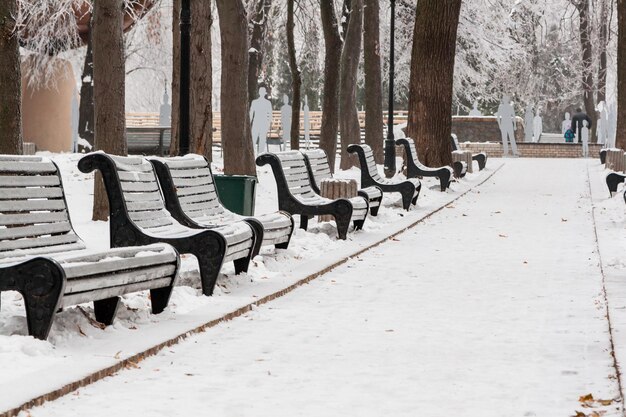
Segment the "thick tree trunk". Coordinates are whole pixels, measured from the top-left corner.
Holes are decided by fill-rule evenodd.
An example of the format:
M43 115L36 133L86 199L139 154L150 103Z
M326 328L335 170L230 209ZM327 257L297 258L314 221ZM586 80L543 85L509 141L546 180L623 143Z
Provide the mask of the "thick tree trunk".
M95 128L95 149L117 155L127 155L127 146L125 132L125 64L123 30L124 4L123 0L99 0L94 3L92 36L93 40L94 100ZM108 216L108 201L100 175L96 175L94 186L94 199L93 220L106 220Z
M361 46L361 37L363 14L363 0L351 0L351 8L348 26L344 41L344 46L341 57L340 78L340 94L339 103L340 109L339 120L341 136L341 154L340 169L348 169L356 164L356 158L351 158L347 151L348 145L354 143L360 143L360 126L358 118L358 114L356 97L358 69Z
M93 44L91 34L89 34L82 76L81 79L82 81L80 93L79 116L78 133L81 138L86 140L93 148L94 142L94 104L93 97L94 93L93 80Z
M0 154L14 154L18 155L23 153L21 117L21 76L20 59L18 39L14 32L15 24L14 18L17 14L17 0L7 0L0 2L0 57L0 77L3 87L0 91L0 131L2 135L0 142Z
M170 155L178 155L179 132L180 88L180 22L181 0L173 0L172 38L173 46L172 50L173 58L171 92L172 101L171 114L171 132Z
M384 124L382 110L382 82L381 69L379 19L379 0L364 0L363 39L364 68L365 82L365 143L372 148L376 162L382 165L384 157L383 141L384 137L383 128Z
M219 18L221 41L222 72L221 77L221 112L222 142L224 154L224 173L231 174L256 175L254 155L250 129L250 122L248 110L248 57L249 49L247 19L245 7L242 0L217 0L217 6Z
M294 0L288 0L287 7L287 24L286 24L289 65L291 75L292 101L292 116L290 133L291 149L295 150L299 149L300 129L300 113L301 91L302 80L296 57L296 53L294 35Z
M248 90L249 102L251 102L258 93L259 83L262 73L263 62L266 46L267 30L271 5L271 0L256 0L252 15L249 19L250 33L250 47L249 58L248 81Z
M423 163L429 166L449 165L452 161L450 140L454 66L456 42L461 0L420 0L417 7L412 46L407 135L415 140L419 156Z
M600 26L599 31L599 46L600 50L599 54L598 83L597 102L599 103L603 101L606 102L607 67L607 55L608 31L610 23L609 18L610 15L609 10L609 0L601 0L600 11L600 18L599 22Z
M593 61L592 48L590 37L589 1L590 0L579 0L576 5L579 13L579 25L580 39L582 51L582 62L583 66L582 73L582 79L583 99L585 111L592 120L592 128L590 134L590 138L595 141L597 122L598 117L595 109L594 92L594 82L592 68Z
M320 148L326 152L329 160L331 171L334 172L336 155L339 105L339 85L340 81L339 74L337 70L340 66L340 62L342 47L342 41L339 32L339 23L337 19L334 7L334 0L320 0L320 8L321 18L324 36L325 50L323 96L322 113L322 122L320 136Z
M617 57L617 120L616 147L621 149L626 150L626 0L617 0L618 20L618 34Z

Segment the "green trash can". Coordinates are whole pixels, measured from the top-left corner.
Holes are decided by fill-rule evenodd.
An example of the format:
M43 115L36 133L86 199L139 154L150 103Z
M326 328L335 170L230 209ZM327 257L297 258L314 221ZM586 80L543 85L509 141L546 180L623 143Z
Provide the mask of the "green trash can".
M255 201L255 191L257 178L252 176L236 175L214 175L217 193L222 204L231 211L241 215L248 216L254 215Z

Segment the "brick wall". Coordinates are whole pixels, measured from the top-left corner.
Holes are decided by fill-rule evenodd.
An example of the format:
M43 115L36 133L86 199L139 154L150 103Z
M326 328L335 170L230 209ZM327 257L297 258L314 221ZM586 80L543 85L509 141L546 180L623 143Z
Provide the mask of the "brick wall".
M556 144L544 143L529 143L517 142L518 150L522 157L541 158L578 158L582 157L582 144L568 143L560 143ZM486 152L488 156L497 157L502 157L502 143L473 143L461 142L460 145L461 150L468 150L473 153ZM592 158L598 158L599 152L603 145L597 144L589 144L589 156Z
M495 116L481 116L477 117L467 116L452 116L452 133L456 134L460 142L501 142L501 133ZM515 134L516 142L521 143L524 139L524 124L522 118L517 117Z

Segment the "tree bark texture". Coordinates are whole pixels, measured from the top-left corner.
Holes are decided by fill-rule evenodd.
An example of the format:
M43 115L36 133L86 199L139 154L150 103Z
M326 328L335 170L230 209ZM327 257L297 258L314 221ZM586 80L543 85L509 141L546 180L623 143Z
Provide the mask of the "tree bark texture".
M252 16L249 17L250 37L249 69L248 72L248 89L249 103L258 95L259 81L263 72L263 60L265 55L268 23L270 16L271 0L255 0Z
M617 120L616 143L616 147L626 151L626 0L617 0L618 20L618 34L617 57Z
M320 0L320 9L324 38L325 49L324 68L323 102L322 105L322 122L320 136L320 148L324 150L328 157L331 170L334 173L335 166L339 112L339 86L340 82L339 71L342 47L342 40L339 31L339 25L334 6L334 0Z
M379 4L379 0L364 0L363 37L364 70L365 88L365 143L372 148L376 162L381 165L384 161L384 151L383 146L384 134L383 129L384 123L382 109L382 87L381 64L380 48L379 15L380 11Z
M340 78L339 117L339 121L341 136L341 154L340 169L348 169L356 164L356 158L351 158L347 151L348 145L354 143L360 143L360 126L358 118L357 99L356 101L358 67L361 47L361 35L363 23L363 0L351 0L351 7L347 31L344 38L344 45L341 56Z
M597 102L599 103L603 101L606 102L607 67L607 55L608 33L609 27L610 25L609 0L601 0L600 10L599 31L599 44L600 52L599 50L598 83ZM611 1L611 9L612 7L612 0Z
M455 52L461 0L420 0L417 6L413 38L409 92L408 119L407 136L414 139L420 159L428 166L437 166L448 165L452 162L450 141L451 129L451 117Z
M127 146L125 132L125 66L123 28L124 6L123 0L99 0L94 3L92 36L93 40L94 101L95 129L95 149L117 155L127 155ZM93 220L106 220L108 216L108 202L105 190L100 176L96 175L94 186L94 199Z
M286 26L289 66L291 75L292 101L292 114L290 134L291 150L299 150L300 128L300 113L301 91L302 80L301 73L297 62L294 35L294 29L295 25L294 18L294 0L287 0L287 21Z
M21 117L21 73L19 47L17 36L14 31L15 25L15 16L17 16L17 0L7 0L0 2L0 54L2 58L0 62L0 77L3 87L0 91L0 131L2 135L0 142L0 153L18 155L23 153Z
M170 155L178 155L179 133L180 89L180 22L181 0L173 0L172 38L173 43L172 58L173 63L172 70L171 93L171 132Z
M82 81L80 93L79 116L78 132L79 136L89 142L93 150L94 142L94 104L93 97L94 93L93 80L93 46L91 32L88 37L86 52L82 75L81 79Z
M595 135L598 117L595 109L594 90L594 83L592 67L593 62L592 47L590 36L589 0L580 0L576 2L576 6L579 13L579 25L580 39L582 51L582 80L583 100L585 111L592 120L592 126L590 134L591 141L595 139Z
M246 10L242 0L217 0L217 7L219 18L221 41L222 72L221 79L221 113L222 143L224 155L224 170L226 174L256 175L255 161L250 130L250 122L248 110L248 68L249 46Z

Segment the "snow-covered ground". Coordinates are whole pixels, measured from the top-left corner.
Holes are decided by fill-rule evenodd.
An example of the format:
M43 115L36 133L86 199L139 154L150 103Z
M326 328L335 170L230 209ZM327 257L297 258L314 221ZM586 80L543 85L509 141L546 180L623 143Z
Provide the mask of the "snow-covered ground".
M438 180L425 178L417 207L408 212L402 211L399 196L386 197L377 218L368 218L363 231L350 233L347 241L336 240L336 228L330 223L311 222L308 233L298 229L288 250L264 249L248 273L235 276L232 264L225 266L219 279L215 297L203 297L198 290L199 283L194 257L184 257L181 285L175 289L168 309L160 315L151 315L146 293L125 296L114 325L103 329L94 324L92 306L69 307L57 315L48 341L41 341L28 337L22 299L18 293L2 292L2 309L0 313L0 399L0 412L14 408L34 398L81 379L163 342L169 340L281 290L407 227L444 206L492 174L502 162L490 159L487 170L467 176L445 193L438 192ZM91 222L93 176L80 173L75 166L80 155L62 154L48 154L60 165L74 227L79 235L93 248L108 248L108 226L105 222ZM275 183L268 167L259 170L260 183L257 194L257 214L276 210ZM354 169L337 174L347 178L359 178L359 170Z
M552 416L622 416L618 379L613 361L599 256L597 252L587 169L591 170L592 190L602 178L595 160L512 159L486 183L413 228L284 297L169 348L138 365L29 412L32 417L78 415L119 415L182 416L203 413L219 416L311 416L328 415L371 416ZM608 240L624 230L624 206L592 195L602 207ZM616 276L625 266L618 260L623 241L613 253L602 253L603 258L613 259ZM610 310L623 310L624 297L609 298ZM613 284L626 294L626 284L615 279ZM137 337L138 329L124 340ZM615 351L625 350L626 341Z

